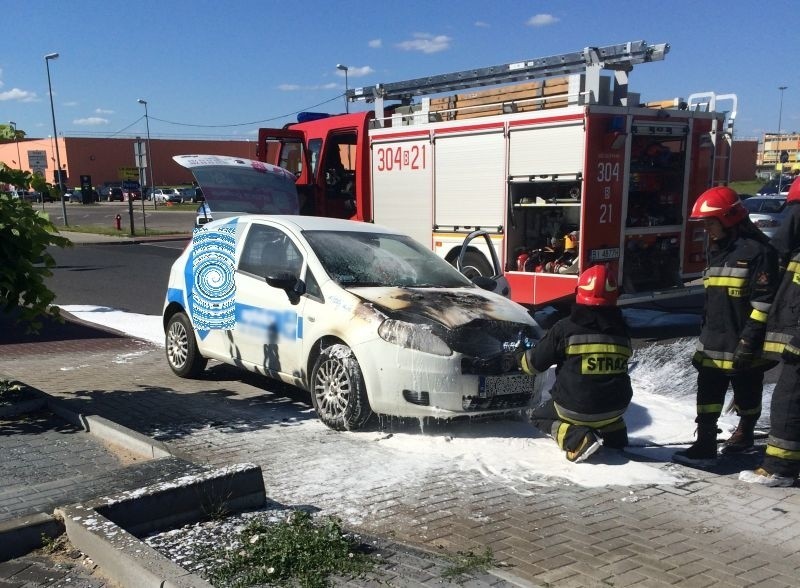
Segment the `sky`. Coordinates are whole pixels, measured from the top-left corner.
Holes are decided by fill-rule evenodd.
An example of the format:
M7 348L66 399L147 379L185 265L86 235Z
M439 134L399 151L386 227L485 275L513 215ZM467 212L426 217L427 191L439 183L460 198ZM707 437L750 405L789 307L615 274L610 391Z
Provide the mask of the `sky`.
M646 101L684 97L697 92L735 93L739 98L735 134L738 138L758 138L765 132L800 131L800 81L797 74L797 35L800 11L794 0L713 2L679 0L656 4L630 0L539 1L509 0L407 0L403 3L345 0L309 0L293 3L270 0L140 0L133 2L118 0L4 0L2 10L6 31L0 55L0 122L12 121L31 138L53 135L45 54L58 53L49 63L57 133L69 137L127 137L145 134L144 106L136 100L146 100L152 138L255 138L258 127L279 127L294 120L297 111L344 112L345 76L335 65L346 64L349 88L399 81L555 55L600 46L643 40L652 44L669 43L671 48L664 61L638 65L631 74L629 87ZM370 108L363 103L354 103L350 111Z
M672 452L694 442L696 374L690 360L697 338L685 338L635 350L629 368L634 395L625 417L629 432L630 446L627 453L657 461L651 464L605 449L580 465L568 462L553 440L536 431L531 425L520 421L465 423L393 432L343 432L342 444L328 460L316 460L305 475L309 496L296 496L296 501L319 498L312 495L317 482L328 487L327 480L336 479L341 485L336 500L348 514L349 522L357 524L368 513L365 508L376 487L422 484L431 471L446 469L474 471L493 482L502 484L523 495L535 492L537 487L568 483L588 487L648 484L678 484L685 481L678 466L660 467L660 461L669 463ZM89 305L63 305L62 310L82 320L116 330L163 347L164 335L161 317L131 313L112 308ZM280 429L280 435L296 435L298 446L313 444L309 439L326 427L316 418L297 418L296 414L285 419L294 426ZM720 419L721 439L725 439L735 429L739 417L726 412ZM765 384L761 428L767 423L773 384ZM625 311L628 322L653 321L652 311ZM253 430L251 442L269 445L270 430ZM113 361L126 364L142 352L119 354ZM545 391L552 383L552 372L538 381ZM392 463L392 468L372 468L373 463ZM78 366L63 366L63 370L82 369ZM658 312L666 322L669 315ZM672 315L676 321L682 320L681 315ZM314 413L309 403L307 412ZM292 492L304 491L293 487Z

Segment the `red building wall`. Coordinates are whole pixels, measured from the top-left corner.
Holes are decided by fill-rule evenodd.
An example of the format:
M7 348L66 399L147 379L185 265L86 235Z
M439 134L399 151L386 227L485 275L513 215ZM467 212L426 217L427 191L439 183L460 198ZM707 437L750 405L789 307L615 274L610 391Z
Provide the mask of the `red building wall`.
M70 188L79 185L81 175L90 175L94 184L97 188L107 182L118 182L126 178L124 170L136 167L134 151L135 138L85 138L61 137L58 141L59 156L62 168L66 171ZM256 159L256 141L150 139L150 143L155 186L191 183L192 177L189 171L172 161L173 155L198 154L224 155ZM55 144L51 138L21 140L17 146L13 141L0 144L0 160L13 168L19 168L17 152L18 147L23 170L31 171L27 151L45 151L47 160L46 180L54 183L55 157ZM146 180L149 185L150 173L148 168ZM146 145L146 139L141 142Z

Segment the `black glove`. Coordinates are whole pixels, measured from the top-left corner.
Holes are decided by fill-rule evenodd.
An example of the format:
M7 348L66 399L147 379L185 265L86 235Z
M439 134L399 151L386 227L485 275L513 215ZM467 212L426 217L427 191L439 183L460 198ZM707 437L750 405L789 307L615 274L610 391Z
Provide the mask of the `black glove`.
M781 356L784 362L788 364L793 364L800 363L800 349L794 345L794 339L790 343L785 346L782 352Z
M750 368L755 357L755 351L753 346L746 340L742 339L739 342L734 352L733 361L733 369L738 370Z

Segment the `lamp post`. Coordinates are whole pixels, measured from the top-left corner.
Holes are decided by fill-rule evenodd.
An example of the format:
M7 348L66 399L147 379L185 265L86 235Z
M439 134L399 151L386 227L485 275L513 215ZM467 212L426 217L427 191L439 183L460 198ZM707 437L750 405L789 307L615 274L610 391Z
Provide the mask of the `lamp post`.
M779 86L780 96L778 127L778 143L776 149L776 169L777 167L777 163L780 163L781 145L781 136L782 112L783 94L787 87L788 86ZM780 194L782 186L783 169L779 169L778 192Z
M347 96L347 93L349 89L348 82L348 76L349 66L342 64L337 64L336 67L339 70L344 71L345 79L345 97L346 113L349 113L349 104Z
M51 112L53 128L53 135L55 139L56 171L56 179L58 186L58 191L62 206L62 211L64 219L64 227L68 226L66 207L64 199L64 193L61 178L62 180L60 157L58 145L58 137L56 127L51 80L49 65L50 60L57 59L59 56L58 52L45 55L48 83L48 88L50 99Z
M144 105L145 110L147 145L147 162L149 169L151 186L150 184L151 196L153 199L154 209L156 206L154 195L155 186L154 185L154 176L152 160L152 154L150 141L149 120L147 102L146 100L140 98L137 103ZM142 197L144 198L144 193Z
M12 121L9 121L9 125L11 125L13 129L14 133L14 137L18 158L18 166L20 171L22 170L21 163L21 159L18 141L16 123Z

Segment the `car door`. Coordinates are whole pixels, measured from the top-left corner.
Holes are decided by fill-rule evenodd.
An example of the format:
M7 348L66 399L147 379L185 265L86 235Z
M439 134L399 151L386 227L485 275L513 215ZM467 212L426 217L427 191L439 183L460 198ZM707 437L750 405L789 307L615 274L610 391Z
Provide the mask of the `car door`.
M300 278L305 264L305 260L300 248L290 235L280 227L262 222L252 222L247 231L236 271L236 302L235 307L236 325L232 333L235 350L249 367L285 381L293 382L303 374L302 358L303 314L305 298L267 284L265 278L288 272Z

